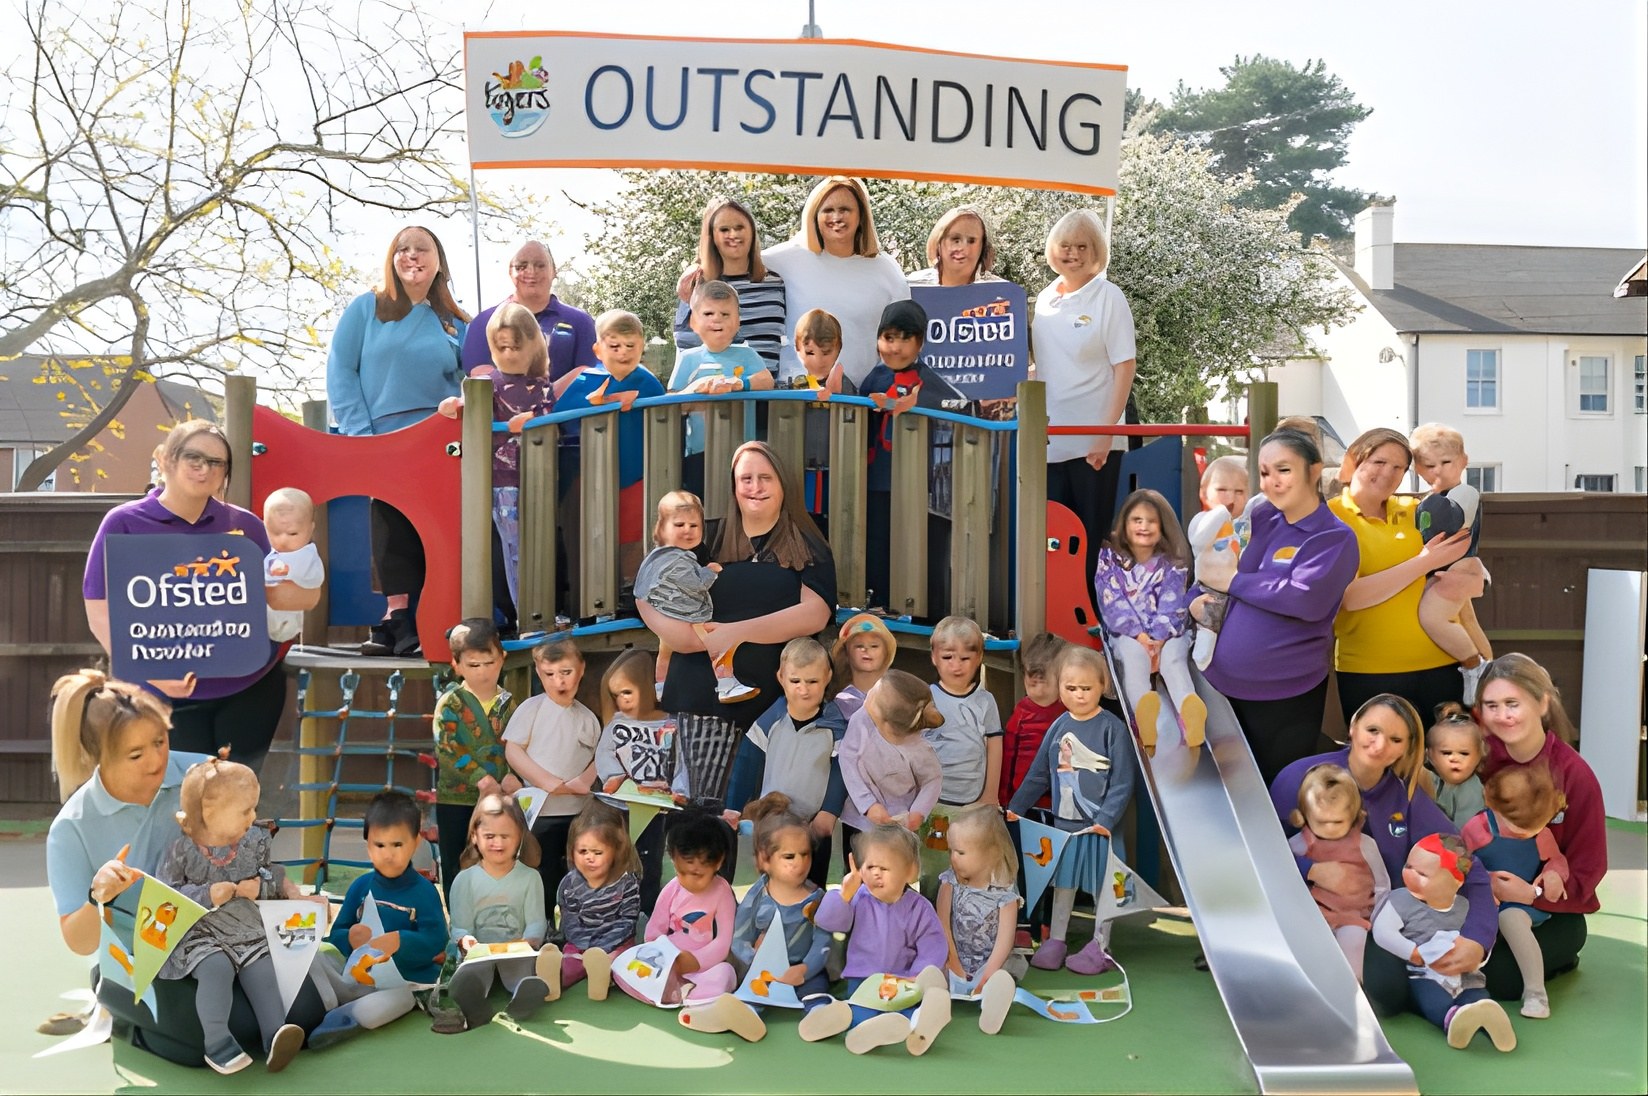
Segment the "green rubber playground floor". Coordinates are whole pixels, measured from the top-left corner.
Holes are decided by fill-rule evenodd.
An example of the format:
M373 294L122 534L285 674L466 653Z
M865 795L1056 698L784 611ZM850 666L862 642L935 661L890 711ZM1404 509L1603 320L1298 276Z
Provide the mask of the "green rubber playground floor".
M58 1042L33 1030L46 1015L66 1006L58 994L86 984L86 961L69 953L53 930L42 839L28 834L0 841L0 893L9 929L0 939L0 962L10 989L0 1007L0 1092L490 1092L836 1092L979 1093L1050 1092L1254 1092L1254 1081L1210 977L1192 969L1197 943L1187 924L1170 918L1121 920L1114 931L1114 950L1130 974L1135 1007L1124 1019L1098 1026L1058 1026L1015 1007L999 1036L984 1036L976 1028L976 1009L958 1004L953 1022L926 1057L912 1059L899 1047L854 1057L837 1040L807 1045L794 1035L796 1013L769 1010L769 1036L759 1044L686 1032L670 1012L650 1009L616 992L606 1003L588 1002L577 987L514 1033L499 1024L456 1036L434 1035L420 1012L323 1053L304 1052L282 1075L267 1076L259 1063L234 1078L172 1065L127 1045L93 1047L42 1059L31 1057ZM1513 1015L1520 1047L1501 1056L1482 1038L1464 1052L1448 1049L1440 1032L1411 1015L1384 1024L1394 1050L1411 1064L1423 1093L1644 1092L1648 1085L1648 844L1642 824L1609 823L1611 865L1579 970L1551 983L1552 1019L1535 1023ZM1075 976L1034 971L1026 983L1032 990L1076 985Z

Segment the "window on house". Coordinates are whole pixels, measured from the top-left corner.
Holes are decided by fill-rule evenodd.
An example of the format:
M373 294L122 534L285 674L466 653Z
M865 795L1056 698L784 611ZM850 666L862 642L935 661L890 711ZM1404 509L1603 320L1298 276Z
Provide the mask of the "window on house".
M1609 412L1609 358L1605 356L1582 356L1578 358L1579 380L1579 397L1578 410L1583 413L1605 413Z
M1648 492L1648 467L1641 465L1637 465L1634 469L1634 489L1635 493L1643 493Z
M1648 413L1648 356L1642 355L1636 355L1634 359L1634 411L1639 414Z
M1499 405L1498 383L1499 379L1499 350L1467 350L1466 373L1466 399L1465 406L1469 409L1497 409Z
M1580 474L1575 477L1575 488L1580 491L1587 492L1613 493L1615 489L1615 476L1611 474L1597 475Z
M1466 468L1464 477L1465 483L1481 493L1493 492L1497 490L1497 479L1498 465L1471 465Z

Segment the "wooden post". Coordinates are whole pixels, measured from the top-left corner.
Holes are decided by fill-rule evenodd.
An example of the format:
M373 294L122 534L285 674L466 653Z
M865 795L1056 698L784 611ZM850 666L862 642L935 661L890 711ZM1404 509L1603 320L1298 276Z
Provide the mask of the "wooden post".
M705 429L704 474L704 505L707 519L724 515L731 503L729 470L734 452L744 441L745 400L720 399L702 405Z
M768 430L767 441L787 468L800 477L806 467L805 452L805 413L810 404L795 400L773 400L765 402L768 409Z
M950 568L951 612L987 624L990 602L990 536L992 481L991 434L977 427L958 426L953 429Z
M581 516L582 546L579 574L579 616L587 618L615 613L618 590L618 492L618 411L582 418L580 433Z
M461 457L460 543L462 571L460 590L460 613L463 618L478 617L491 618L493 605L491 538L492 534L493 388L490 379L470 377L462 382L463 403Z
M926 616L928 610L927 599L929 487L930 455L928 418L915 414L902 414L893 419L892 484L891 525L898 532L891 537L889 586L884 604L892 615ZM872 591L871 601L882 595L882 591Z
M683 419L680 405L652 406L641 412L644 416L644 493L646 508L643 518L643 531L650 531L661 499L665 494L681 487L683 455Z
M519 631L550 631L554 627L556 587L556 527L559 430L553 423L527 429L521 440L521 488L519 498L520 551L518 577L517 615Z
M321 587L319 600L313 608L305 612L303 624L303 638L307 644L329 646L329 587L324 582ZM306 427L325 434L328 426L328 403L324 400L309 400L302 405L303 422ZM329 560L328 543L327 504L322 503L315 507L315 527L313 541L322 560Z
M1251 441L1248 450L1249 483L1255 486L1259 483L1258 460L1259 442L1277 428L1279 399L1277 382L1251 382L1248 387L1248 415Z
M1045 383L1026 381L1018 384L1016 556L1016 634L1021 641L1044 631L1046 626L1047 494L1047 419Z
M829 538L836 564L839 602L844 606L865 607L867 602L865 556L866 546L866 485L869 408L831 402L829 409L831 423L828 514Z
M229 503L244 508L250 508L252 493L252 463L253 452L252 419L257 397L257 379L244 375L232 375L225 379L225 405L224 428L229 444L233 472L225 489L225 498Z

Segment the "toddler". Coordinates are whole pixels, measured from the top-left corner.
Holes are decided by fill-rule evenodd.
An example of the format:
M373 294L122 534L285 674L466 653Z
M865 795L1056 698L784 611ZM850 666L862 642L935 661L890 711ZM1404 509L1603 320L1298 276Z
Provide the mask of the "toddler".
M1490 577L1476 553L1480 527L1480 496L1476 489L1462 482L1468 459L1460 432L1436 422L1417 427L1410 440L1415 472L1432 490L1420 503L1417 520L1423 541L1469 529L1472 543L1465 557L1429 577L1419 605L1420 622L1428 637L1458 662L1464 679L1463 702L1474 705L1477 683L1493 656L1491 645L1476 619L1472 602L1483 595Z
M1482 729L1460 703L1446 702L1437 706L1434 721L1426 736L1427 759L1438 780L1434 798L1436 803L1456 826L1461 826L1484 808L1482 784L1478 774L1485 750Z
M271 587L289 580L302 589L316 590L324 583L325 569L313 540L315 528L314 507L311 497L299 489L287 487L271 492L264 504L264 523L272 549L265 559L265 586ZM304 612L296 610L278 610L271 607L267 612L269 639L278 642L294 639L301 633Z
M1555 785L1548 769L1542 766L1519 766L1497 770L1482 787L1486 808L1463 824L1461 835L1465 845L1492 874L1502 872L1533 884L1533 900L1561 901L1565 896L1570 867L1548 826L1567 807L1564 795ZM1521 1016L1539 1019L1550 1017L1543 953L1533 929L1550 918L1549 912L1528 904L1501 901L1498 916L1499 933L1512 952L1523 980Z
M507 423L507 432L493 435L493 560L501 566L494 573L494 602L505 621L514 621L518 592L519 551L520 435L527 421L552 411L555 400L549 375L548 343L535 315L523 305L508 301L494 309L485 330L492 364L471 370L472 377L490 379L493 385L492 421ZM448 396L436 408L447 417L457 418L463 409L462 396Z
M450 887L459 870L458 861L466 845L470 818L481 796L500 792L513 796L523 785L510 771L501 738L513 707L513 697L498 684L504 658L497 627L487 618L469 618L452 627L447 636L452 655L452 667L459 681L437 699L432 719L437 763L436 815L443 886Z
M1201 478L1199 495L1203 510L1223 505L1232 516L1242 515L1250 490L1247 463L1243 458L1227 455L1209 462Z
M784 695L751 725L736 753L725 801L729 804L744 804L782 794L788 810L802 819L812 837L810 879L816 886L825 886L832 847L832 835L847 796L836 753L847 726L835 703L823 699L830 676L830 661L823 647L809 636L792 640L781 650L778 677ZM731 809L724 814L730 825L739 822L739 813Z
M845 972L849 1000L812 1001L797 1030L804 1041L818 1041L850 1030L846 1048L857 1054L902 1041L911 1055L924 1054L950 1020L951 1006L947 981L941 969L948 950L944 930L932 905L912 887L919 877L919 841L907 826L885 822L858 835L853 845L863 865L848 853L848 871L839 890L826 894L814 919L819 930L847 934ZM878 1010L860 1003L867 996L870 1001L892 1006ZM876 705L874 693L866 707Z
M710 395L739 391L766 390L774 388L774 378L760 354L746 344L734 342L740 326L740 304L736 289L722 280L700 281L691 292L689 326L701 341L701 345L681 352L666 387L670 393L698 393ZM702 464L706 438L703 411L693 411L686 416L684 483L699 484L703 482Z
M771 792L746 808L745 815L754 822L754 848L759 876L738 905L730 957L739 978L747 977L766 932L782 932L789 965L781 972L771 972L771 980L794 987L799 998L829 990L825 968L830 934L815 929L813 919L825 892L810 878L814 843L808 824L790 809L790 800L783 792ZM729 992L708 1005L682 1010L681 1024L703 1032L731 1031L750 1042L763 1038L767 1028L758 1011Z
M1018 654L1023 680L1024 695L1015 706L1008 720L1003 738L1003 757L997 803L1009 803L1021 784L1049 728L1066 711L1059 697L1058 681L1053 671L1058 656L1067 645L1065 640L1050 633L1043 632L1022 642ZM1035 806L1048 807L1045 797Z
M573 378L556 405L562 410L617 402L618 455L620 568L625 577L634 576L640 560L644 522L644 423L641 416L630 414L637 399L664 395L664 388L655 375L641 364L646 341L642 321L631 312L615 309L604 312L595 319L596 342L593 350L602 367L585 370ZM565 444L570 437L575 454L580 423L570 422L562 426L563 462L569 451ZM562 478L576 477L578 467L576 458Z
M366 1030L380 1027L414 1008L413 986L431 987L438 981L448 942L447 922L438 891L431 881L410 867L419 842L422 814L414 799L401 791L378 792L363 814L363 835L372 869L352 881L333 919L327 940L345 959L356 949L368 945L391 959L408 986L368 988L343 972L342 963L323 958L315 967L325 975L325 982L317 982L331 1009L319 1027L309 1034L309 1047L318 1050ZM384 931L376 938L360 918L366 897L373 897Z
M689 623L701 639L713 630L710 588L723 568L719 563L700 564L696 552L703 540L704 512L700 498L686 491L671 491L660 499L654 534L654 548L642 562L636 576L635 595L664 616ZM757 696L760 690L739 681L731 670L736 645L714 662L718 699L723 703L736 703ZM672 652L661 642L656 667L657 695L661 696Z
M922 733L943 721L927 687L911 674L889 669L870 691L861 710L851 718L839 747L839 766L847 794L842 813L842 825L849 858L854 835L874 825L897 824L915 832L938 802L943 776L940 761Z
M1449 951L1465 923L1469 901L1457 894L1473 861L1459 837L1452 834L1429 834L1413 844L1403 869L1403 887L1393 887L1375 907L1371 929L1375 943L1407 961L1411 999L1424 1017L1445 1031L1448 1044L1457 1050L1467 1047L1477 1032L1486 1030L1496 1049L1505 1053L1515 1048L1516 1036L1501 1006L1487 996L1480 970L1461 975L1442 975L1430 966Z
M609 805L593 800L572 822L568 842L568 856L573 870L562 877L557 896L562 945L546 944L541 951L537 970L546 983L552 1000L558 997L562 989L587 978L589 999L603 1001L610 990L612 957L632 946L640 910L639 862L621 813Z
M839 321L823 309L813 309L801 315L792 337L802 371L780 386L811 390L819 401L827 401L842 391L843 373L839 364L842 336ZM809 405L803 415L803 451L804 491L806 506L822 533L828 533L828 501L827 480L830 455L830 413L824 406Z
M1362 830L1366 818L1359 788L1347 770L1331 763L1310 767L1300 784L1297 807L1288 820L1298 831L1288 841L1295 856L1314 864L1334 863L1342 865L1346 880L1334 890L1313 886L1311 893L1360 983L1362 976L1363 958L1373 907L1390 890L1390 880L1374 839Z
M256 899L300 898L299 889L271 859L271 832L254 823L261 787L252 768L226 760L226 756L198 762L187 771L180 786L180 836L173 841L156 869L155 877L209 910L180 939L158 972L158 977L175 980L193 976L196 983L195 1004L204 1036L205 1062L219 1074L232 1074L252 1064L227 1027L235 982L239 981L258 1018L268 1072L278 1072L288 1065L304 1044L303 1028L285 1023L286 1014Z
M938 679L932 686L932 697L944 722L924 735L938 756L944 773L940 802L950 807L981 803L996 805L1002 758L1002 728L995 698L983 685L984 636L976 622L962 616L948 616L937 622L931 638L931 658Z
M980 1028L987 1034L998 1033L1015 995L1016 981L1026 973L1027 963L1013 951L1020 897L1016 889L1018 855L1001 814L993 804L979 804L961 809L950 817L946 835L951 865L940 875L936 911L945 931L948 948L946 963L952 992L969 992L981 1002Z
M604 725L595 754L597 777L606 793L617 792L627 778L641 791L670 792L685 778L684 766L678 763L676 748L676 721L657 708L652 657L645 651L633 648L617 656L602 679L601 700ZM666 814L657 814L642 831L634 845L639 858L640 903L643 909L652 910L661 886Z
M530 830L540 854L533 859L541 877L545 896L554 896L567 869L565 852L573 817L588 805L597 770L595 758L602 723L576 697L586 667L583 655L570 636L545 640L532 650L533 667L545 692L524 701L511 716L503 736L505 759L516 777L547 794Z
M1114 831L1132 795L1137 763L1122 722L1099 706L1109 682L1105 661L1099 651L1070 645L1056 663L1060 693L1067 712L1054 721L1008 810L1009 822L1029 811L1042 796L1051 794L1053 822L1057 828L1073 834L1060 857L1053 880L1053 903L1049 938L1040 945L1030 965L1051 971L1063 967L1083 975L1096 975L1115 966L1104 946L1102 928L1082 950L1070 955L1066 941L1077 887L1094 894L1105 882L1111 843L1119 858L1125 859L1125 847Z
M833 670L832 687L835 691L835 702L845 719L850 719L861 708L870 689L892 665L897 648L896 640L881 618L872 613L858 613L842 624L831 651Z
M537 949L542 946L549 928L542 880L536 869L541 853L517 801L512 796L493 794L482 797L472 815L460 872L449 891L452 955L461 963L449 984L451 996L462 1010L468 1030L490 1023L492 1012L485 1002L496 976L512 994L508 1015L518 1020L531 1017L549 996L548 984L535 973L535 961L524 957L481 963L463 963L464 957L478 945L522 941Z
M894 419L901 413L915 407L962 409L968 403L945 379L920 362L928 318L920 304L908 299L894 301L886 306L879 322L877 343L879 362L865 377L857 394L871 399L881 411L871 416L871 439L867 479L866 544L868 604L903 613L904 607L892 605L890 591L892 464Z
M667 849L676 877L664 885L643 936L648 942L667 936L680 950L674 973L691 987L683 992L685 1004L706 1004L737 987L737 979L728 959L737 905L730 884L718 874L727 855L727 839L721 818L690 807L673 820L666 833Z
M1132 704L1141 747L1152 751L1156 739L1160 700L1151 685L1152 674L1159 671L1178 713L1187 748L1199 747L1205 739L1206 705L1196 694L1189 668L1191 637L1188 626L1188 549L1178 523L1163 495L1143 488L1130 494L1120 509L1108 545L1099 552L1095 583L1099 612L1115 658L1128 701Z

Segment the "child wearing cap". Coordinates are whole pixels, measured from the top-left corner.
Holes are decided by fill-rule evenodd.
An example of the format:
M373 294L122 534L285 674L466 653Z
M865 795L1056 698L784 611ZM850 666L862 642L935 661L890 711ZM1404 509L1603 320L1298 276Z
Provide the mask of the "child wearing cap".
M844 718L848 719L861 708L869 691L892 665L897 649L897 641L880 618L870 613L858 613L844 622L831 649L831 660L833 667L832 688L834 699Z
M897 615L904 607L892 604L889 593L891 541L892 443L894 417L913 407L963 409L967 401L946 381L920 362L928 316L922 307L912 300L899 300L885 306L878 330L878 362L860 385L859 394L872 400L881 410L872 416L867 485L868 501L866 538L869 605L885 607Z

